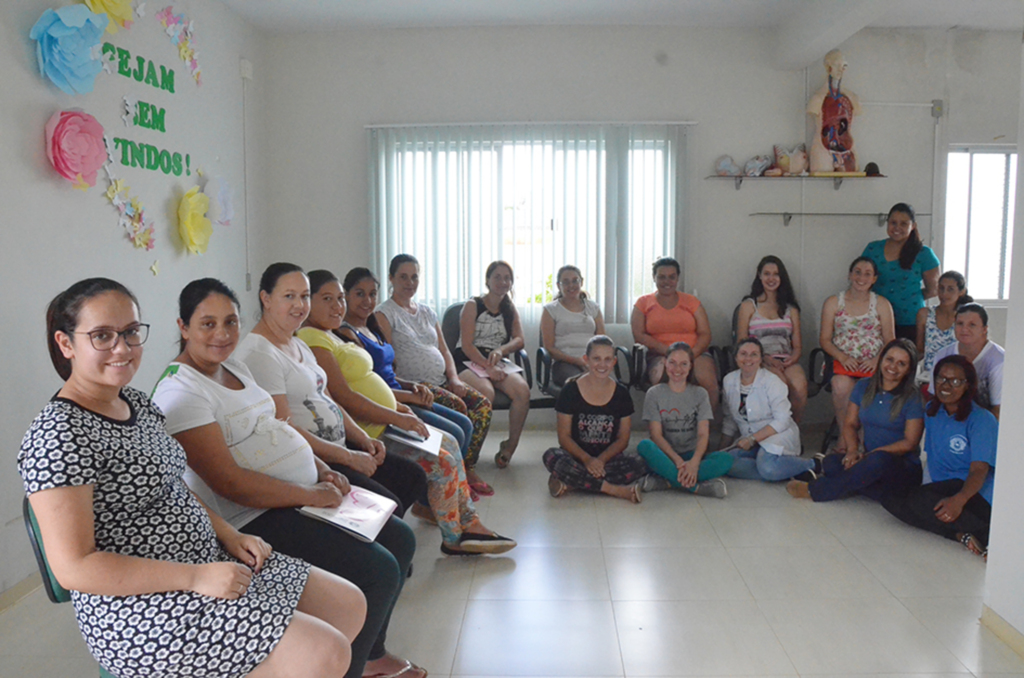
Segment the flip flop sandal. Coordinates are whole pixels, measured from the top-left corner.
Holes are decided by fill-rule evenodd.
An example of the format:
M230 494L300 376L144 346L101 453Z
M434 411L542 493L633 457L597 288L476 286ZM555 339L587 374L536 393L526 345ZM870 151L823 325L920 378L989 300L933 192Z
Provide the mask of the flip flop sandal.
M405 676L411 672L415 672L422 671L423 675L422 678L426 678L427 672L406 659L405 664L399 671L389 674L364 674L361 678L398 678L401 676Z
M477 494L480 496L493 496L495 493L494 489L487 483L481 480L473 483L469 483L469 487Z
M499 445L499 449L494 458L496 466L500 469L504 469L509 466L513 453L511 452L506 452L507 445L507 441L502 441Z

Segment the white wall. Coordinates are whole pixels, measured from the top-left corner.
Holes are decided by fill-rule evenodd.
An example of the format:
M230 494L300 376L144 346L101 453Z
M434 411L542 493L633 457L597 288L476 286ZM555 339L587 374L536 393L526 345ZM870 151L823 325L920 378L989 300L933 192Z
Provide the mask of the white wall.
M206 275L218 276L242 292L245 272L242 143L242 86L238 66L241 55L255 62L257 73L262 66L260 37L246 24L214 0L191 0L173 3L177 12L186 12L195 22L204 82L198 89L154 15L163 5L149 4L148 16L105 40L175 70L175 95L117 75L100 74L94 93L69 97L39 75L29 31L45 8L63 5L47 0L8 0L0 5L0 168L0 201L4 233L0 256L0 286L4 291L0 344L4 351L0 367L0 592L31 574L36 569L21 522L22 485L14 464L21 437L36 414L61 385L50 364L43 339L45 306L55 294L82 277L101 275L125 282L141 299L143 320L154 324L143 364L132 385L148 391L175 353L176 296L186 281ZM184 256L177 235L176 204L182 192L196 183L196 175L178 177L131 167L116 167L156 220L157 246L151 253L131 248L117 224L117 213L104 196L105 180L84 194L54 172L45 155L43 127L53 112L74 106L94 115L110 134L190 153L193 166L227 178L235 188L236 218L232 226L216 229L207 254ZM122 97L129 94L166 108L166 133L124 127ZM250 106L250 153L258 153L263 135L258 106ZM258 211L250 221L258 246ZM154 277L148 268L159 259L160 276ZM262 100L258 79L251 96Z
M1024 352L1020 348L1024 339L1024 304L1016 303L1009 309L1007 325L1007 350L1004 376L993 514L990 541L993 545L987 568L985 605L1017 630L1019 638L1024 636L1024 579L1021 575L1021 565L1024 561L1024 532L1021 528L1021 517L1024 513L1024 493L1020 493L1020 482L1024 475L1024 455L1020 455L1020 443L1024 436L1024 415L1024 396ZM1011 277L1011 297L1017 300L1024 298L1024 257L1016 257L1012 264ZM1014 234L1017 243L1024 241L1024 205L1017 201ZM1024 191L1024 174L1017 172L1017 195ZM1024 135L1024 96L1020 100L1021 118L1020 129ZM1020 61L1024 64L1024 47L1020 52Z
M715 337L727 338L732 310L750 284L757 260L769 252L786 260L804 308L805 347L816 346L818 314L825 297L845 286L845 266L870 241L884 235L872 218L796 218L785 228L780 218L748 216L759 211L882 213L899 200L931 213L934 141L1016 140L1019 69L1015 34L933 30L865 30L841 46L850 64L844 82L866 105L853 130L862 162L876 161L890 179L846 182L837 192L830 181L747 182L736 192L731 181L705 180L717 156L726 152L741 162L756 154L771 153L772 144L804 141L807 131L806 98L824 82L824 69L817 64L806 71L785 72L772 69L770 32L621 27L617 28L508 28L379 30L276 37L270 42L268 111L274 194L269 216L276 229L270 240L272 259L292 260L306 267L328 267L341 274L369 258L365 125L372 123L697 120L693 134L690 227L683 235L687 290L696 290L708 310ZM949 115L936 130L928 105L932 99L947 99ZM811 418L831 416L824 397ZM933 218L919 219L926 239L932 236Z

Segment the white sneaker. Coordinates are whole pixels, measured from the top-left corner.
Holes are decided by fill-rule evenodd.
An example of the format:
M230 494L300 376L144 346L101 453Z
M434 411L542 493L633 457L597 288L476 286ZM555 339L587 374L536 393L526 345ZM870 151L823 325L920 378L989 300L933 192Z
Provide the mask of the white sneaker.
M699 496L722 498L727 497L727 485L723 478L715 478L698 483L694 492Z
M662 491L670 489L672 487L668 480L654 473L651 473L644 476L640 479L639 484L642 491L645 492Z

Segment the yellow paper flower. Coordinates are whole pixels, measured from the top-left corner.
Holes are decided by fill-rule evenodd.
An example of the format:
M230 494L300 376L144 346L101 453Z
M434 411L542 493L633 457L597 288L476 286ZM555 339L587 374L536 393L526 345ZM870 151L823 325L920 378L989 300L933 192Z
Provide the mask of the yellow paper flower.
M209 208L209 200L207 196L199 191L199 187L192 187L183 197L178 207L179 229L179 234L188 251L195 254L201 254L206 251L212 231L212 222L204 216Z
M133 9L131 4L131 0L84 0L85 5L96 14L106 14L110 20L106 28L107 32L113 34L117 32L119 27L130 28L133 21Z

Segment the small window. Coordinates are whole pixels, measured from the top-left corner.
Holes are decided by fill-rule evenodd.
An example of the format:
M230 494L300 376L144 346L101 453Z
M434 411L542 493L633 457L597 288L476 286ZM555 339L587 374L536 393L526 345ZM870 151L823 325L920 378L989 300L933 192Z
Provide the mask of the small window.
M948 154L943 265L944 270L956 270L964 273L970 294L976 299L993 300L1006 300L1009 294L1010 272L1017 169L1017 153L1009 149L956 148Z

